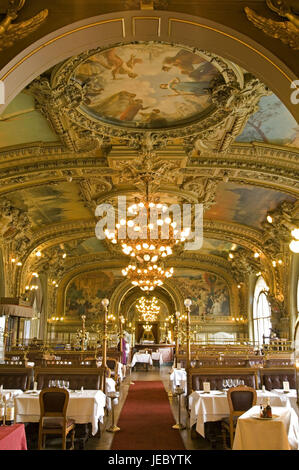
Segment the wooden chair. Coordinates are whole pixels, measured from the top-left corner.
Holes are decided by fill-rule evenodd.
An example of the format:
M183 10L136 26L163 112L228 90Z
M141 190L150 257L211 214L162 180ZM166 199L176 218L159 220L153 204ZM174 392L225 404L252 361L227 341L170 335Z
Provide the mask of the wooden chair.
M118 362L116 359L109 357L108 357L106 361L107 367L111 370L110 375L115 381L117 385L120 385L120 379L118 375Z
M246 411L252 407L256 405L257 396L256 391L254 388L242 385L241 386L233 387L228 390L227 394L227 398L229 406L230 414L228 418L223 418L221 421L222 434L223 438L224 448L227 449L227 433L229 434L230 442L230 449L233 445L234 435L236 427L238 417L242 415Z
M44 449L45 445L46 435L61 435L62 439L62 449L66 451L66 438L69 433L72 432L71 439L71 446L70 450L74 450L75 426L75 420L67 418L66 414L69 401L69 392L65 389L52 387L41 390L39 397L40 409L40 417L38 439L38 450Z

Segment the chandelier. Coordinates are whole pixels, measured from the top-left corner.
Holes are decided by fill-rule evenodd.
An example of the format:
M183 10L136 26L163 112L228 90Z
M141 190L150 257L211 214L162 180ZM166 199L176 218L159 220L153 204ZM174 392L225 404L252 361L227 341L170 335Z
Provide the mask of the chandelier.
M148 194L143 202L141 199L136 198L135 203L128 208L128 220L125 218L121 218L114 231L105 230L105 235L110 242L115 245L119 243L124 254L137 259L141 263L150 261L154 263L173 254L173 250L174 246L185 241L190 233L190 227L186 228L182 231L178 228L179 224L169 214L168 206L159 202L150 201Z
M146 332L150 332L153 326L154 325L146 324L144 325L143 326L143 327Z
M155 296L149 299L148 299L144 297L141 297L136 305L136 308L140 315L140 319L141 321L152 322L157 320L158 315L160 311L160 306L158 305L158 301Z
M174 271L173 267L166 269L162 266L157 264L147 263L142 266L136 263L129 265L122 270L122 274L129 279L134 286L138 286L144 291L152 291L155 287L159 287L163 285L165 279L172 277Z

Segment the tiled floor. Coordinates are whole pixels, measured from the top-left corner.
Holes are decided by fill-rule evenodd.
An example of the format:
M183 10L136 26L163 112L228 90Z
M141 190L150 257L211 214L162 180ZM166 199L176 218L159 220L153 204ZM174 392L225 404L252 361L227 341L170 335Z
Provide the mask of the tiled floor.
M117 422L119 416L123 405L126 399L130 383L136 380L147 380L149 381L162 380L167 392L169 391L169 381L170 367L163 366L160 368L154 368L148 371L144 371L132 372L131 376L126 377L122 383L120 389L120 397L118 405L115 408L115 421ZM186 450L211 450L211 443L200 436L191 439L191 431L188 429L189 425L186 411L182 405L181 418L182 423L187 424L187 430L177 431L180 432L186 448ZM114 434L106 431L106 430L111 424L111 417L109 414L101 426L101 437L99 438L94 437L87 440L86 447L85 445L86 450L109 450L113 439ZM178 406L176 398L170 398L170 403L176 422L178 418Z

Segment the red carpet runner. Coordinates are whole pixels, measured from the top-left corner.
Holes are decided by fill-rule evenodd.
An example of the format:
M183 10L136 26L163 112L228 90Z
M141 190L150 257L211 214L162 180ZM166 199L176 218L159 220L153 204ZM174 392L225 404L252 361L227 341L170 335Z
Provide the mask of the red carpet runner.
M161 381L136 381L134 385L130 385L128 395L123 407L117 425L121 428L115 435L112 443L111 450L185 450L184 444L180 435L180 431L172 429L175 422L169 402L167 394Z

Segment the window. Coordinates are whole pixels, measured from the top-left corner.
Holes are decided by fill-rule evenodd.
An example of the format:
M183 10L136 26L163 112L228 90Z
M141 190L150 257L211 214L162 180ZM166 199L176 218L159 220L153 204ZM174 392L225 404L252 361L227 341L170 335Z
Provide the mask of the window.
M260 347L263 343L263 336L268 337L270 336L271 322L271 310L265 291L268 291L269 289L263 277L259 277L256 283L254 295L253 312L253 319L254 339Z

